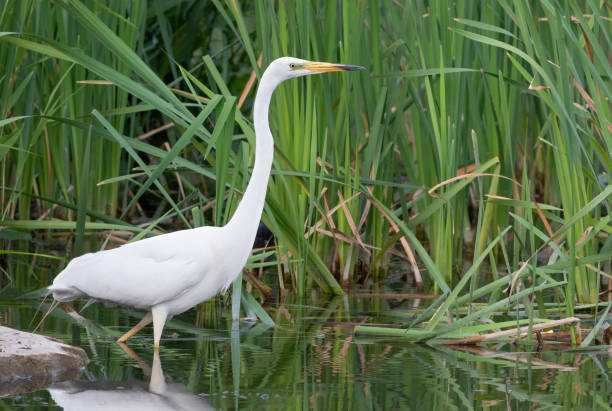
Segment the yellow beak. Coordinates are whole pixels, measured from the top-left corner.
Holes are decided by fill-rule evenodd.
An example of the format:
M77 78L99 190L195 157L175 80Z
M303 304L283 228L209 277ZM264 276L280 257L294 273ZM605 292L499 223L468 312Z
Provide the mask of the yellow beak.
M364 67L355 65L341 64L330 63L322 62L310 62L305 64L300 68L315 72L326 72L345 71L349 71L364 70Z

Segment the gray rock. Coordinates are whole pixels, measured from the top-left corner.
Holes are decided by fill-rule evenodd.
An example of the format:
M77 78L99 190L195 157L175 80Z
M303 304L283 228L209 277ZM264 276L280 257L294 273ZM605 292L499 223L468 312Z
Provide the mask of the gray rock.
M41 335L24 332L10 328L0 326L0 397L8 396L42 389L55 382L71 380L79 377L88 362L87 356L84 350L78 347L70 346L59 340Z

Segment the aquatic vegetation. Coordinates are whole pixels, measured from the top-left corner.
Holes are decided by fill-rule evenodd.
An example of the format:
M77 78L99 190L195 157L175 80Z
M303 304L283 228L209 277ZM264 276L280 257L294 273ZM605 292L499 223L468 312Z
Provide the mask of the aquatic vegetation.
M528 320L528 325L589 314L593 328L581 344L592 345L610 313L612 124L609 102L612 68L606 52L611 45L612 10L596 1L522 2L425 1L303 2L177 2L166 5L141 2L63 0L54 2L6 1L0 19L0 98L1 218L4 261L16 261L24 250L42 259L52 254L24 242L33 235L46 239L74 233L74 246L65 257L166 231L228 221L242 194L252 162L254 135L250 120L254 87L263 66L280 55L364 65L369 72L342 78L314 78L282 86L272 104L270 119L276 140L276 157L263 220L274 236L249 260L252 271L245 275L248 293L235 287L233 311L267 318L259 299L267 287L305 295L313 289L340 294L348 287L379 282L397 265L411 283L439 296L426 310L404 319L401 328L439 338L466 327L481 327L492 321ZM25 279L27 269L9 267L0 281L45 286L52 278ZM579 345L581 333L572 321L572 341ZM258 276L262 266L277 273L272 278Z
M143 403L159 396L150 396L149 389L170 400L174 393L184 395L186 400L223 409L379 409L419 407L425 409L521 409L538 406L601 409L608 407L612 396L609 354L567 350L568 345L557 344L555 349L548 347L540 352L527 352L509 343L499 343L494 348L432 346L353 336L351 323L372 322L388 323L394 319L385 312L408 311L428 305L426 300L361 296L299 299L289 295L284 302L266 307L277 325L271 328L262 323L240 324L239 329L234 327L228 311L223 315L212 315L195 328L190 314L170 321L158 364L151 346L152 330L144 330L145 336L131 340L130 348L122 347L109 337L121 335L141 314L93 305L84 312L99 328L78 327L62 310L55 310L45 322L42 332L86 349L91 361L81 379L17 397L0 398L0 407L11 409L29 405L34 409L55 404L66 406L87 396L87 390L96 390L97 398L107 404L128 405L131 393ZM0 304L0 318L10 312L11 326L26 328L38 305L36 300ZM167 385L162 392L151 384L156 373L156 366L163 368Z

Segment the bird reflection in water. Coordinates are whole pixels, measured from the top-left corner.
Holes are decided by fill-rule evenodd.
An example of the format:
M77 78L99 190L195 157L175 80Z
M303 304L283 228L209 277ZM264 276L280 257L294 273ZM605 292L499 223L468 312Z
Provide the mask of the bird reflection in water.
M57 383L51 386L48 390L55 402L66 410L120 410L124 409L132 411L143 410L214 410L203 398L188 391L186 385L175 382L166 382L163 372L159 352L155 350L151 368L129 348L123 344L120 344L126 353L136 361L145 374L150 376L149 383L135 380L121 381L84 381L80 380Z

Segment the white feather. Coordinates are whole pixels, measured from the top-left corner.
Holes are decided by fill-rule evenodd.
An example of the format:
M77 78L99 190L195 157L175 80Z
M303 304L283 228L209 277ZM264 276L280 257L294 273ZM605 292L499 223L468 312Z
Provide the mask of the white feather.
M271 96L276 87L283 81L291 78L328 71L355 70L360 67L325 63L313 63L289 57L282 57L271 63L262 76L254 103L254 125L256 137L255 161L251 178L240 203L229 223L223 227L205 227L162 235L128 244L115 249L88 254L74 259L55 279L50 289L58 301L68 301L82 297L149 310L149 314L134 328L134 332L152 320L154 324L154 339L157 346L167 317L178 314L211 297L231 284L243 268L253 244L265 202L266 190L273 158L274 146L268 122L268 113ZM134 334L128 331L121 341Z

